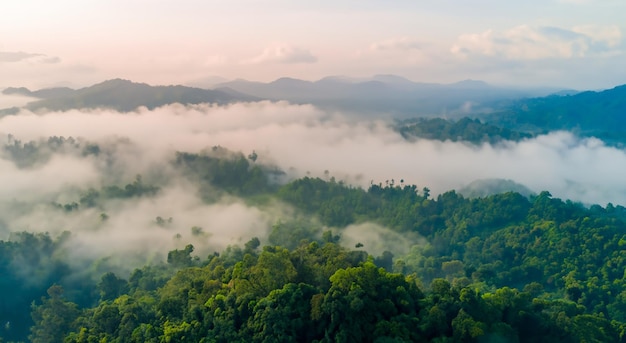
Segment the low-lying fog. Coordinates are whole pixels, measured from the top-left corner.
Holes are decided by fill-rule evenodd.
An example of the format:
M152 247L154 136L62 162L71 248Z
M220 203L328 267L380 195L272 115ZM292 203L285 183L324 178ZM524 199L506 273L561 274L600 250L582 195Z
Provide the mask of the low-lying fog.
M205 250L219 249L228 244L241 243L254 236L265 237L270 227L285 213L277 204L272 210L253 208L234 198L208 206L198 199L190 185L172 179L157 197L106 204L107 221L99 220L101 214L88 210L61 216L47 206L51 201L62 202L77 201L79 191L116 181L120 186L132 182L136 174L146 175L159 174L176 179L176 173L168 174L167 162L173 159L175 151L197 152L217 145L246 154L256 151L259 163L276 164L291 177L312 176L325 177L325 171L340 180L363 187L393 179L430 188L433 195L463 186L477 179L495 178L510 179L525 185L535 192L549 190L553 196L589 204L626 204L626 186L619 171L626 170L626 155L623 150L606 146L597 139L580 139L567 132L556 132L516 143L507 142L494 146L423 140L407 142L384 121L361 121L345 117L338 113L326 113L311 106L283 103L259 102L217 107L206 105L191 106L173 105L152 110L140 110L135 113L119 113L108 110L78 111L36 114L24 110L20 115L0 117L0 139L7 144L13 138L24 142L55 136L74 137L97 143L116 157L106 165L92 156L83 157L79 154L60 154L34 166L18 168L5 154L0 161L1 184L0 232L27 230L57 232L65 230L87 232L79 238L87 243L88 249L132 250L143 246L165 250L177 244L184 246L192 237L191 226L201 227L203 232L194 234L194 244ZM156 216L173 219L169 228L155 225Z

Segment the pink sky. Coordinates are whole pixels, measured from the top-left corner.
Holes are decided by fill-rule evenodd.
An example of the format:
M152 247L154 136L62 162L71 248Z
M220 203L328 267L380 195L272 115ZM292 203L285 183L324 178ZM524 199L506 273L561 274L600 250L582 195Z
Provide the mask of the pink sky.
M284 76L315 80L329 75L368 76L376 74L397 74L416 81L451 82L471 78L498 84L569 87L583 89L607 88L626 82L626 67L623 14L626 10L626 2L619 0L533 0L515 3L490 0L452 1L367 1L345 0L340 3L324 0L312 2L277 0L188 1L140 0L83 1L73 0L45 1L41 0L4 1L0 6L0 87L21 86L36 88L60 85L85 86L107 79L119 77L154 84L188 83L216 76L268 81Z

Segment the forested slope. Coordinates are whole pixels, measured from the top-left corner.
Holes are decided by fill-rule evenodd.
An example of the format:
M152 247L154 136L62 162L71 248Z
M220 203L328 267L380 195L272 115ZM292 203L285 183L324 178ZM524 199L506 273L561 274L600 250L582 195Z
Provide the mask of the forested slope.
M261 208L277 201L293 211L274 224L269 236L256 238L207 255L196 255L192 240L184 248L163 252L164 259L138 268L126 276L107 269L106 261L96 261L76 272L77 263L69 258L71 232L59 235L19 232L0 242L2 303L0 307L0 335L8 341L30 340L34 342L288 342L622 342L626 320L625 208L618 206L586 206L552 197L547 191L529 199L515 192L468 200L453 191L432 197L429 190L394 180L373 184L367 189L352 187L330 177L326 180L306 177L283 184L276 181L283 176L277 169L257 163L256 153L247 156L217 147L206 153L179 153L172 157L171 165L194 184L203 201L213 202L220 194L240 198ZM138 177L124 185L108 185L84 191L78 202L50 204L69 216L96 208L109 199L154 198L162 187ZM389 248L381 253L371 253L366 223L375 225L388 234L401 236L410 249ZM363 241L348 244L349 228L362 230ZM155 224L168 226L168 219L158 217ZM202 228L190 228L196 236L202 235ZM109 220L105 212L99 220Z

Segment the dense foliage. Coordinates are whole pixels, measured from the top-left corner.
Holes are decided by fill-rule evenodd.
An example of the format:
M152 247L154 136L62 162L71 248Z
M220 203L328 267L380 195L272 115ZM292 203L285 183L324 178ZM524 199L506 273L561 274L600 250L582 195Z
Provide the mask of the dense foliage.
M625 143L624 118L623 114L626 110L626 86L622 85L612 89L596 92L590 91L582 92L572 95L561 96L555 95L546 97L525 99L509 101L505 101L495 106L497 110L484 116L487 121L496 125L521 130L537 132L545 132L557 130L575 130L581 135L598 137L609 143Z
M0 244L0 322L0 337L7 341L57 342L513 342L617 342L626 340L626 251L626 208L611 205L590 207L554 198L547 191L530 198L511 192L471 200L451 191L432 198L428 189L391 180L365 189L348 186L333 179L301 178L280 186L276 183L277 171L257 164L256 155L230 154L217 148L204 154L178 153L171 165L198 185L198 191L206 201L213 201L216 189L263 205L259 198L272 198L294 207L296 213L275 224L264 246L258 238L207 256L195 256L193 243L166 253L167 259L137 269L127 276L93 267L89 273L77 273L68 253L70 232L54 238L48 234L16 233ZM378 256L367 254L368 245L345 246L341 233L347 225L373 222L410 240L409 252L386 251ZM98 206L103 200L155 196L161 189L138 178L124 186L112 185L86 191L76 205L51 204L68 213Z
M493 144L498 143L504 140L513 141L518 141L525 138L530 138L531 134L515 131L505 128L501 128L490 124L484 123L477 119L471 119L467 117L454 121L448 120L441 118L421 118L404 120L398 123L396 130L400 132L405 139L419 138L444 141L448 140L456 142L461 141L476 144L488 143Z

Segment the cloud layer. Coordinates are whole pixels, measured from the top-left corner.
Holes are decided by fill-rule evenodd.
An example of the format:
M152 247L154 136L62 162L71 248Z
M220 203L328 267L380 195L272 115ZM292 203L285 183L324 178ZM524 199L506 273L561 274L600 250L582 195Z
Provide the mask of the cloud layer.
M262 102L218 107L203 105L187 107L175 105L128 114L123 114L105 110L88 112L74 111L38 115L26 112L0 119L1 134L10 134L25 141L51 136L80 137L95 141L101 141L115 137L128 138L134 147L125 153L133 156L127 166L133 174L169 158L176 151L196 151L218 145L248 153L255 149L261 161L270 161L299 177L308 173L319 176L326 170L337 177L364 186L394 178L429 187L436 193L459 187L477 179L490 178L506 178L525 184L534 191L548 190L557 196L587 203L626 203L626 187L621 187L618 172L626 167L626 156L622 150L606 146L597 139L579 139L567 132L557 132L517 143L476 146L461 143L420 140L409 142L388 127L388 123L380 121L358 121L333 113L326 113L308 105L293 105L283 102L276 103Z
M309 50L284 44L276 44L265 49L262 54L249 60L245 60L241 63L248 64L271 63L292 64L305 63L305 64L317 62L317 57L312 54Z
M48 56L44 54L36 53L29 53L21 51L0 51L0 63L13 63L25 61L29 62L42 63L47 63L51 64L58 63L62 60L58 57L54 56Z
M494 56L514 60L531 60L555 58L581 58L593 55L619 52L618 48L622 39L621 31L615 26L600 27L596 26L583 26L572 29L568 29L556 27L533 27L526 25L521 25L503 32L497 32L493 30L489 30L479 33L461 35L451 49L451 53L466 57L474 55Z
M287 208L277 204L255 207L233 198L224 198L213 204L207 204L198 197L195 189L168 166L176 151L196 152L218 145L247 154L254 150L258 155L257 163L276 164L291 177L312 176L326 177L325 170L338 179L363 187L393 179L430 188L433 195L463 186L477 179L498 178L514 180L537 192L548 189L554 196L590 204L626 204L626 190L621 171L626 170L626 152L607 146L597 139L580 139L567 132L557 132L516 143L476 146L460 143L423 140L407 142L385 122L358 120L335 113L327 113L308 105L261 102L217 107L205 104L194 106L171 105L150 111L145 109L130 114L101 110L38 114L27 112L0 118L0 139L8 143L9 134L22 141L37 140L51 136L78 137L101 144L105 158L82 155L78 153L54 154L45 162L20 169L5 155L0 155L0 195L0 235L5 236L11 231L73 232L73 253L92 256L122 256L139 258L129 268L145 263L146 258L162 260L165 252L192 243L200 256L223 249L227 244L242 244L253 237L266 237L273 224L290 216ZM115 184L122 186L131 182L138 173L147 181L161 185L163 190L154 198L108 200L102 207L67 213L49 204L76 202L85 190ZM371 253L378 254L390 247L376 243L382 237L394 237L383 228L362 224L366 226L347 228L344 234L347 247L362 242ZM173 219L165 225L158 225L157 217ZM366 230L371 236L355 235L356 230ZM192 227L202 228L194 233Z

